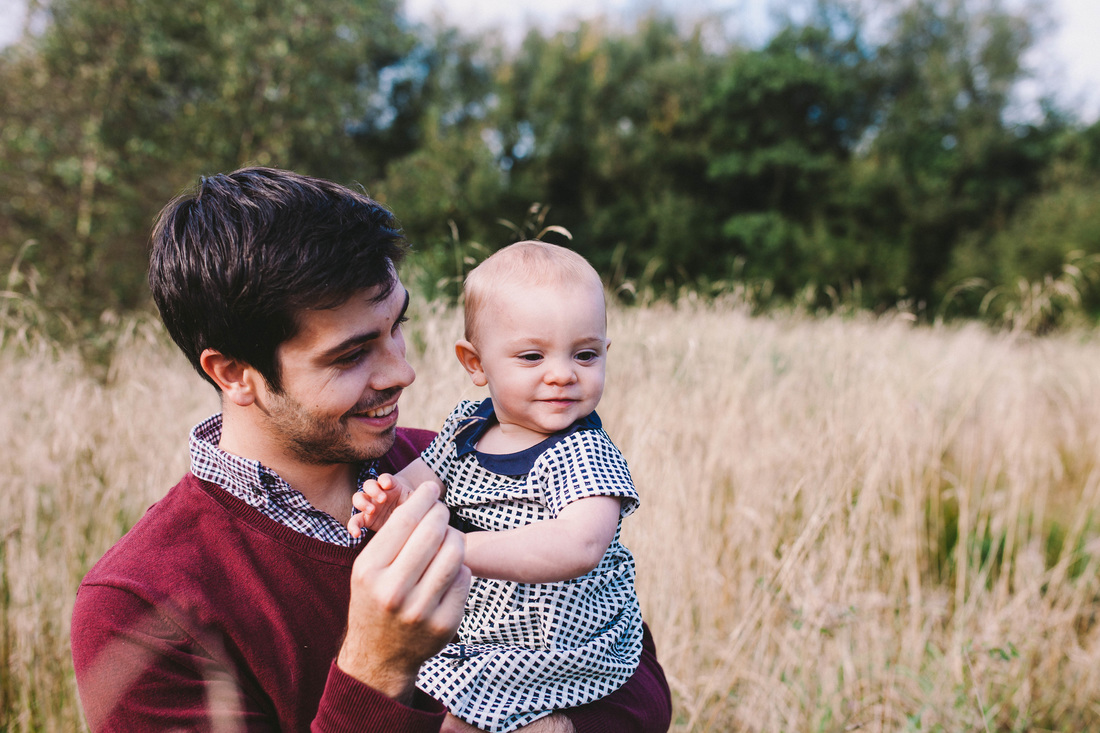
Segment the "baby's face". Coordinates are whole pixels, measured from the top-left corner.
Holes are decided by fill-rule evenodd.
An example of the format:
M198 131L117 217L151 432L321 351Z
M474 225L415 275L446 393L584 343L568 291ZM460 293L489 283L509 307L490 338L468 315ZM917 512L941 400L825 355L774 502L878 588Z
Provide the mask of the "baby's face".
M563 430L595 409L603 394L608 343L603 292L597 284L578 283L565 285L510 286L499 289L483 306L492 310L481 317L476 346L499 423L546 435Z

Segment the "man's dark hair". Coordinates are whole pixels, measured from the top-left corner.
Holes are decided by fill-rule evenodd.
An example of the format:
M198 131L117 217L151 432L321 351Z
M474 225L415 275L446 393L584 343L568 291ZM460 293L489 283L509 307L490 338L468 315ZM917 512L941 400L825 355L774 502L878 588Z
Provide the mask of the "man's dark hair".
M275 392L282 390L276 348L297 334L299 314L305 310L335 308L365 289L378 287L377 300L385 300L396 283L396 270L408 247L393 214L366 195L331 182L286 171L264 168L245 168L232 173L203 177L197 188L176 198L161 211L152 233L149 284L167 330L199 373L213 384L200 365L200 356L207 347L256 368Z

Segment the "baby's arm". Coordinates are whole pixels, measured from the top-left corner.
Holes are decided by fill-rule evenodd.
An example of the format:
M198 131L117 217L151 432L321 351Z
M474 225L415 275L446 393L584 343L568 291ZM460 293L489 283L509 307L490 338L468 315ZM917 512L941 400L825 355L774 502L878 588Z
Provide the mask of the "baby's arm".
M365 481L361 489L352 496L353 505L360 513L353 515L347 525L350 535L358 538L364 529L377 530L383 525L392 511L403 502L421 484L430 482L439 487L441 483L439 479L423 460L418 458L395 475L386 473L380 475L377 480L372 479Z
M502 531L479 531L466 534L466 563L474 576L529 583L556 582L580 577L598 565L615 535L620 515L621 498L608 496L592 496L577 500L567 505L556 518Z

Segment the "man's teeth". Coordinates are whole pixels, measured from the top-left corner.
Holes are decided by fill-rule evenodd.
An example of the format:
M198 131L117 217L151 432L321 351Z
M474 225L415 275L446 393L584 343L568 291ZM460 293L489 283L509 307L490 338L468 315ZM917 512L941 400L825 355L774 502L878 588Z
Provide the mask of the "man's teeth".
M396 405L392 405L390 406L384 407L365 412L364 415L369 418L381 418L389 415L396 409Z

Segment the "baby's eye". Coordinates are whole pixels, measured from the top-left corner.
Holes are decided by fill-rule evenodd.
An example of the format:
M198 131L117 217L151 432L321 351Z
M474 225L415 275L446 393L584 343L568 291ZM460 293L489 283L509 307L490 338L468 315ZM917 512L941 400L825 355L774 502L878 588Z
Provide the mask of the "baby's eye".
M574 358L579 362L584 363L590 362L599 358L599 354L595 351L587 350L586 351L578 352Z
M542 359L542 355L538 353L526 353L519 355L519 359L523 361L535 363Z

